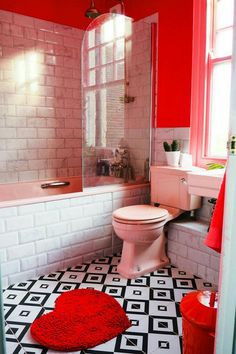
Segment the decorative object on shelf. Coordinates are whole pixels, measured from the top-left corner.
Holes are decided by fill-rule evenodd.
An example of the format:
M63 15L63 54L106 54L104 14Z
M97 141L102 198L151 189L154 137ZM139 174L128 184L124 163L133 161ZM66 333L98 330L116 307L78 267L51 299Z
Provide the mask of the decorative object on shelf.
M178 167L179 166L180 152L180 145L178 141L177 140L173 140L171 144L165 141L163 142L163 146L165 151L167 163L167 165L174 167Z
M120 145L116 148L114 156L114 161L111 166L111 168L113 172L115 177L117 177L124 178L124 182L128 182L130 180L134 180L134 172L133 168L130 163L130 156L128 147L124 145Z
M121 144L116 148L114 152L114 156L111 158L100 158L100 156L97 160L96 167L96 175L99 176L111 176L115 177L122 178L124 179L124 183L135 179L134 170L130 163L130 157L129 150L125 143L124 142L122 138L121 140Z
M102 159L98 158L97 162L96 171L97 176L109 176L111 175L110 170L110 168L111 164L110 159Z
M187 153L180 153L180 167L187 168L191 168L192 166L192 155Z

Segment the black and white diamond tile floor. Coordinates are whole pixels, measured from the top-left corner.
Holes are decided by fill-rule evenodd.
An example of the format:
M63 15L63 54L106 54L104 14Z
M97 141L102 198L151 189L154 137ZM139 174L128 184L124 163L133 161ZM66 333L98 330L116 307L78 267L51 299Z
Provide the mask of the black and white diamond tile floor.
M182 321L179 309L179 303L184 295L193 290L212 289L212 284L176 268L169 266L133 280L127 280L118 274L116 268L120 257L116 256L102 258L44 276L9 286L3 293L6 325L7 354L55 354L59 352L45 348L35 342L30 335L30 326L36 317L53 310L56 298L65 291L82 288L93 288L104 292L114 297L124 309L131 321L132 325L125 333L97 347L73 353L78 354L182 354Z

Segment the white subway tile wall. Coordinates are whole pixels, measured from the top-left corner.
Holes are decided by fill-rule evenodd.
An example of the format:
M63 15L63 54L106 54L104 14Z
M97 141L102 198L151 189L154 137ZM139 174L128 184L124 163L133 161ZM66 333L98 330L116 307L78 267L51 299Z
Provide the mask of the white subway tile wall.
M59 176L74 176L81 172L82 161L81 100L80 50L84 31L77 29L5 11L0 10L0 41L1 45L0 68L0 144L1 148L0 161L0 183L4 183L52 178Z
M210 282L217 285L219 277L219 266L220 258L219 254L205 245L204 241L206 237L208 226L208 222L201 220L195 221L179 221L170 223L168 230L168 243L167 241L168 254L172 264L178 267L183 266L183 269L205 279Z
M163 142L166 141L170 144L174 138L180 142L181 152L189 153L189 149L190 133L190 128L155 128L157 129L152 129L152 164L155 165L165 165L166 163L166 158L163 146Z
M102 194L76 197L61 200L14 207L0 208L0 253L2 268L3 283L4 287L15 282L26 280L32 277L75 265L83 260L99 257L121 250L121 241L112 233L111 216L112 212L116 207L118 202L120 206L148 203L149 199L149 185L143 185L141 186L131 186L117 192L109 192Z
M150 143L151 95L151 27L150 22L157 22L157 16L153 15L133 23L132 46L128 52L127 65L127 72L129 83L127 90L128 95L135 97L135 101L125 105L125 139L129 145L131 156L131 162L135 167L135 171L136 175L144 176L144 167L145 159L149 157Z

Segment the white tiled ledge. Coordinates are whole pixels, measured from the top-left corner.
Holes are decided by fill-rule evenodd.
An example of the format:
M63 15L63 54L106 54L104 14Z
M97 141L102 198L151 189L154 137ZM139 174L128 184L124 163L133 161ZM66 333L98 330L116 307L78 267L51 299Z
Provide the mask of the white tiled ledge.
M169 224L168 233L168 241L167 245L168 249L168 255L170 258L172 264L200 277L214 284L218 285L219 269L219 260L220 258L218 253L205 246L204 241L206 237L208 227L208 223L202 220L194 221L182 221L173 222Z

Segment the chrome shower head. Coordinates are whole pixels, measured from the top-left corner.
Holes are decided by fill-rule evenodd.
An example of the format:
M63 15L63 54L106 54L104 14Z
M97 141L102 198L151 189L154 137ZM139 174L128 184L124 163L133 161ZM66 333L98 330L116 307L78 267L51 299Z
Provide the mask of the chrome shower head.
M93 19L99 16L100 14L100 13L95 7L94 0L91 0L90 7L86 10L85 15L87 17Z

